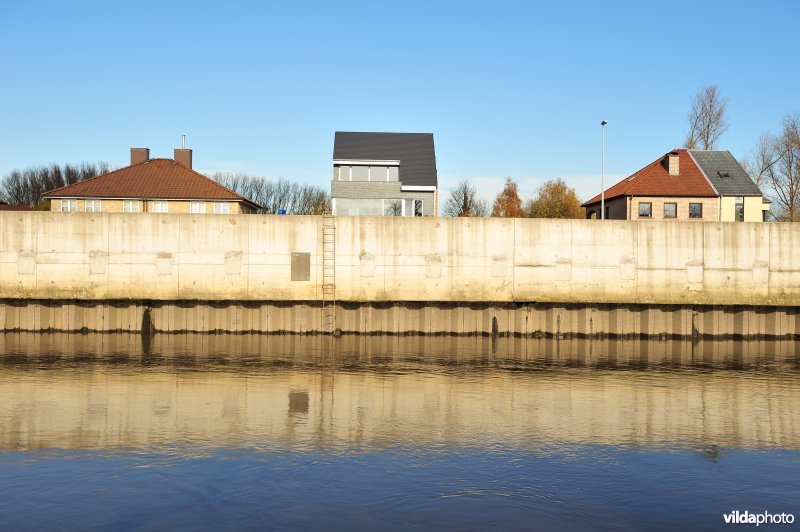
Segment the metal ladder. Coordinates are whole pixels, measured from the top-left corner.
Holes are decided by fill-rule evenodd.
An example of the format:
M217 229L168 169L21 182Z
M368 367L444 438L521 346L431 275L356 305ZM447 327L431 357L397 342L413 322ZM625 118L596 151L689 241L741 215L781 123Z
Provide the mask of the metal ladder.
M322 323L324 330L330 334L333 334L335 330L335 310L336 306L335 291L335 220L333 214L323 214L323 272L322 295Z

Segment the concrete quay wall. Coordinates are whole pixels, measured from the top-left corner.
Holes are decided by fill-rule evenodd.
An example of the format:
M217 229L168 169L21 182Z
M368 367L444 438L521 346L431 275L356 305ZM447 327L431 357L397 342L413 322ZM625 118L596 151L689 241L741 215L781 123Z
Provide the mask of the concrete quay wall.
M335 291L338 302L520 302L800 306L800 224L764 223L562 220L480 218L335 217ZM0 298L47 300L273 301L318 301L322 299L323 255L322 216L295 216L18 212L0 212Z

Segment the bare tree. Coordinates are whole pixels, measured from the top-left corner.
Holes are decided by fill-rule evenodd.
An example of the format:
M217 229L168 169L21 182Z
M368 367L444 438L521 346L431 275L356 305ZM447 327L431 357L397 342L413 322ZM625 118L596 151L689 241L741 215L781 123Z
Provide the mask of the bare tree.
M770 133L766 131L759 139L758 143L751 153L743 157L740 162L743 167L757 186L761 187L767 185L775 171L775 167L781 158L781 151L778 145L778 139Z
M237 193L263 206L260 213L267 214L275 214L283 210L288 214L322 214L330 211L330 196L324 189L315 186L293 182L280 178L276 181L272 181L263 177L245 174L222 172L216 172L211 176L216 181Z
M0 183L0 199L9 203L18 204L25 204L33 206L39 204L44 193L54 189L69 185L109 172L112 168L106 163L92 164L84 162L76 165L67 164L62 167L56 164L38 167L30 167L23 170L14 170L5 176Z
M462 217L482 217L488 214L488 205L486 201L478 198L477 193L477 189L467 180L461 180L454 189L451 190L443 206L442 210L443 216Z
M783 130L780 136L775 139L774 145L779 157L766 175L766 182L774 193L774 197L777 202L778 211L777 215L779 220L792 222L800 221L800 114L796 113L787 115L783 121Z
M720 137L729 127L725 115L728 99L720 96L716 84L701 88L695 95L688 117L689 130L684 144L687 149L696 149L711 150L715 148Z

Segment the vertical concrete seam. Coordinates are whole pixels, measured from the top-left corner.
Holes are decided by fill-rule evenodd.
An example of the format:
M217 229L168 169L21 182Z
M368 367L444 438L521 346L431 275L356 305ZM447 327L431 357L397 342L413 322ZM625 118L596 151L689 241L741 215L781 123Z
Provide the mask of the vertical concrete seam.
M381 269L381 274L383 277L383 293L386 298L386 250L388 242L386 238L386 222L385 224L386 217L382 217L378 218L381 222L381 239L383 242L383 265Z
M178 260L176 277L177 287L176 292L180 298L181 295L181 279L180 275L181 267L181 252L183 248L181 240L182 228L183 223L185 222L185 218L181 217L178 222L178 234L177 238L178 242L178 248L176 253Z
M512 302L516 301L515 286L516 254L516 249L517 241L516 237L517 227L519 220L517 217L512 220L513 225L512 236L512 248L511 250L512 254L511 269L512 273L511 277L511 298Z
M640 293L639 288L641 276L640 273L639 240L639 224L634 225L633 238L634 251L635 263L635 276L634 283L635 297L638 302L640 299Z
M570 220L569 227L569 238L570 260L569 264L570 268L569 293L570 300L572 300L574 296L573 277L574 273L573 271L574 247L573 228L575 224L575 220Z
M245 243L247 247L246 260L247 261L246 268L245 288L248 295L250 292L250 277L251 249L250 243L251 231L251 223L249 218L245 218L247 221ZM242 261L244 263L245 258L243 258ZM180 263L179 266L179 272L180 270Z

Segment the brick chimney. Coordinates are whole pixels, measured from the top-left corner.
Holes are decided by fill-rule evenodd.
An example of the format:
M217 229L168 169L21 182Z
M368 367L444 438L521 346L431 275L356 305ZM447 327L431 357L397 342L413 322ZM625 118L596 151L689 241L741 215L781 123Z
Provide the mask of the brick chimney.
M667 154L664 163L665 168L668 170L670 176L676 176L680 175L679 170L679 154L674 151Z
M192 150L183 148L178 150L177 147L174 151L174 161L190 169L192 168Z
M149 148L130 148L130 164L133 165L148 161L149 159Z

